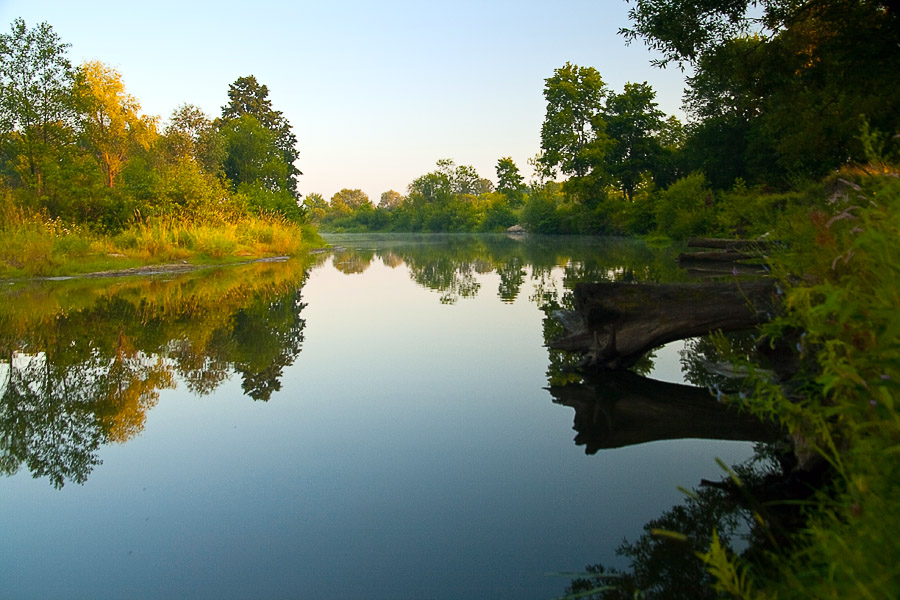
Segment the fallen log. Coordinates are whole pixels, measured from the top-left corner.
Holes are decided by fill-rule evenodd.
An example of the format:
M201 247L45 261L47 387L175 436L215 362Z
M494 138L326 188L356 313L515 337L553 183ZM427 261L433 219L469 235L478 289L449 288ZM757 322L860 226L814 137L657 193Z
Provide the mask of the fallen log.
M738 331L752 328L770 319L774 304L775 281L762 279L742 282L714 282L674 284L604 282L577 284L574 290L575 313L557 316L564 326L565 336L548 344L552 348L584 354L581 369L611 370L628 368L647 352L666 343L719 331Z
M685 262L735 262L743 260L759 258L759 255L728 250L720 252L700 252L680 253L677 257L678 263Z
M664 440L681 439L706 439L748 441L775 441L781 435L773 424L765 423L731 406L720 403L708 390L692 386L663 382L642 377L629 371L605 373L578 385L554 386L549 389L555 403L573 408L575 412L573 428L576 432L575 445L584 446L586 454L593 454L600 450Z
M728 276L760 276L764 275L768 272L766 267L762 265L749 263L730 263L713 262L709 263L682 264L682 267L688 275L698 278L710 278Z
M687 247L694 247L718 249L735 251L748 250L756 252L762 252L776 248L782 245L780 242L767 240L754 240L711 238L692 238L687 241Z

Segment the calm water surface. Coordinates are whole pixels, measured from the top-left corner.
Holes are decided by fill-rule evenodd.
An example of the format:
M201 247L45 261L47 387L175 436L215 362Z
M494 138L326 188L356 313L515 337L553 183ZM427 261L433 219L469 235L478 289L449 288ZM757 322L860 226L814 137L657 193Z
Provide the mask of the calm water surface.
M549 572L581 571L590 563L620 564L613 551L624 537L637 538L644 523L682 499L678 488L721 474L713 459L736 462L753 454L750 443L690 439L657 441L588 453L573 441L573 410L556 402L547 388L551 356L545 346L543 304L550 300L565 304L570 286L580 279L662 280L679 276L668 254L626 241L491 237L339 236L330 240L344 249L298 262L259 264L178 276L8 284L0 304L0 461L0 596L7 598L371 598L375 599L550 598L561 596L569 580ZM657 352L652 376L682 382L677 344Z

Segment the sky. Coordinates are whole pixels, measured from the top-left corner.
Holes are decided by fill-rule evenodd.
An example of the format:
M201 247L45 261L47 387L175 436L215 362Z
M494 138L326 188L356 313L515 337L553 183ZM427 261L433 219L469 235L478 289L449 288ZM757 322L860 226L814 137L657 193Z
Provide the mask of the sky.
M481 176L495 181L498 158L511 156L527 179L531 173L526 161L540 151L540 130L546 106L542 93L545 80L567 62L596 68L611 90L620 92L626 82L648 82L656 91L660 109L683 119L680 105L685 76L676 68L660 69L649 65L654 56L639 42L627 47L618 30L629 25L626 0L559 1L551 2L474 0L442 1L283 0L233 1L156 0L153 4L105 0L0 0L0 26L5 33L14 19L22 16L29 28L46 21L69 47L68 57L74 66L91 59L103 62L121 72L127 92L138 99L145 114L160 116L164 124L175 108L188 102L215 118L227 102L228 85L241 76L253 75L268 88L273 107L285 115L298 139L301 194L320 193L327 199L342 188L361 188L376 204L382 192L392 189L405 194L411 180L435 169L436 160L450 158L460 165L473 165Z

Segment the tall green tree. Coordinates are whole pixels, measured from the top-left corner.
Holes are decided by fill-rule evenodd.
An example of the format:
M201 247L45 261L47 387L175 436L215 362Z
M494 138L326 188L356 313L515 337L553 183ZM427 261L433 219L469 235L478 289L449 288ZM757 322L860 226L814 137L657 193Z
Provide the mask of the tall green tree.
M524 179L515 163L511 157L503 157L497 160L496 171L498 182L496 187L497 191L505 195L510 205L517 207L521 205L526 187L524 183Z
M48 170L59 168L60 146L71 143L76 110L72 90L73 72L66 54L69 44L62 43L59 37L46 22L29 29L23 19L17 18L12 24L9 34L0 34L0 149L2 153L3 171L14 176L19 184L35 191L38 196L45 194L45 176Z
M274 109L268 96L269 92L267 86L260 84L253 75L238 78L235 82L229 85L228 95L229 101L222 109L222 120L227 123L245 116L252 116L259 124L273 135L274 143L286 168L282 190L290 193L294 198L299 198L297 187L297 177L302 174L295 164L299 157L297 146L297 139L288 121L281 112Z
M603 185L606 181L605 160L610 144L603 115L604 103L608 90L598 71L592 67L581 67L567 62L563 67L556 69L553 76L545 80L544 95L547 102L545 118L541 131L542 161L552 169L558 167L563 174L570 176L571 188L579 189L585 196L590 187Z
M889 134L900 130L900 86L896 86L896 73L900 71L900 3L895 0L861 0L856 2L763 0L754 3L747 0L638 0L630 12L634 27L621 31L629 41L640 39L663 55L658 64L676 63L693 67L686 104L694 119L687 153L695 159L690 168L701 167L722 186L730 184L723 168L751 181L770 183L786 182L791 176L819 176L850 160L866 160L860 137L862 118L874 129Z
M651 175L661 166L658 161L664 151L656 136L662 131L664 123L664 113L658 109L653 88L645 83L626 83L622 94L610 93L607 99L605 114L607 124L606 131L613 143L607 154L610 173L617 179L619 186L627 200L632 201L636 187L647 174Z
M240 117L229 120L220 129L225 142L226 156L223 167L227 177L235 187L257 184L270 191L275 192L283 190L289 185L289 169L276 145L275 135L261 124L254 116L245 114Z
M170 153L175 156L189 159L197 163L205 173L216 176L224 174L223 166L226 155L225 142L223 137L216 129L211 119L198 107L188 104L183 104L173 111L165 131Z

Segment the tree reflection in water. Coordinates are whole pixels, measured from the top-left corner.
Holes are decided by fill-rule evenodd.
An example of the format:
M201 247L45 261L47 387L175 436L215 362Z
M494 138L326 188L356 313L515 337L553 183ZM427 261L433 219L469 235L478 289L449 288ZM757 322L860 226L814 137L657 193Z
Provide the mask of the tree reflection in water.
M601 564L587 566L587 575L574 580L566 592L572 597L617 600L640 598L666 600L679 598L712 599L719 597L713 586L714 580L698 556L709 549L714 530L722 544L733 551L756 552L768 533L730 484L720 485L705 485L686 493L685 501L644 525L642 535L635 541L624 541L616 550L616 554L629 560L629 568L624 570L609 568ZM780 469L769 446L759 445L755 458L733 469L744 486L751 488L763 485L767 479L780 476Z
M728 552L741 554L759 568L766 568L766 552L789 541L786 533L803 525L802 504L827 478L825 470L796 470L796 456L784 449L783 434L773 424L763 423L731 406L720 404L710 388L740 390L742 373L727 368L730 357L753 358L756 364L754 335L746 334L698 338L687 341L680 355L685 378L696 386L680 385L653 380L629 371L588 374L572 385L561 376L569 367L560 360L549 389L556 403L574 408L575 444L585 446L586 453L593 454L600 450L669 439L709 439L757 441L755 457L743 464L727 468L728 476L717 482L701 481L699 487L687 493L684 501L643 526L643 534L635 541L624 540L615 553L629 561L628 569L615 569L602 564L589 565L585 574L572 582L566 591L568 598L623 599L718 598L715 582L700 556L710 550L714 534Z
M371 266L373 257L377 256L384 265L394 268L405 263L413 280L421 286L439 293L441 302L447 304L477 296L482 290L477 275L494 272L500 277L496 295L504 302L514 302L529 277L536 284L543 280L545 288L553 287L553 294L559 298L580 281L669 281L686 278L674 260L678 249L659 250L650 248L641 241L617 238L580 238L576 236L530 236L525 239L503 235L430 234L426 235L403 234L371 236L349 235L332 235L327 238L341 249L334 256L333 264L338 270L347 274L361 273ZM551 274L560 270L562 289L557 290ZM544 299L531 299L541 304Z
M47 477L54 487L61 488L67 481L83 483L100 460L97 453L103 444L128 441L143 430L147 412L158 402L160 390L174 387L179 378L196 395L210 394L234 372L241 376L244 393L255 400L267 401L281 386L280 377L301 350L303 330L301 291L307 268L299 261L280 263L264 263L189 274L172 279L158 277L100 281L86 279L12 286L5 291L0 311L0 342L5 370L0 397L0 471L11 476L23 465L36 477Z

